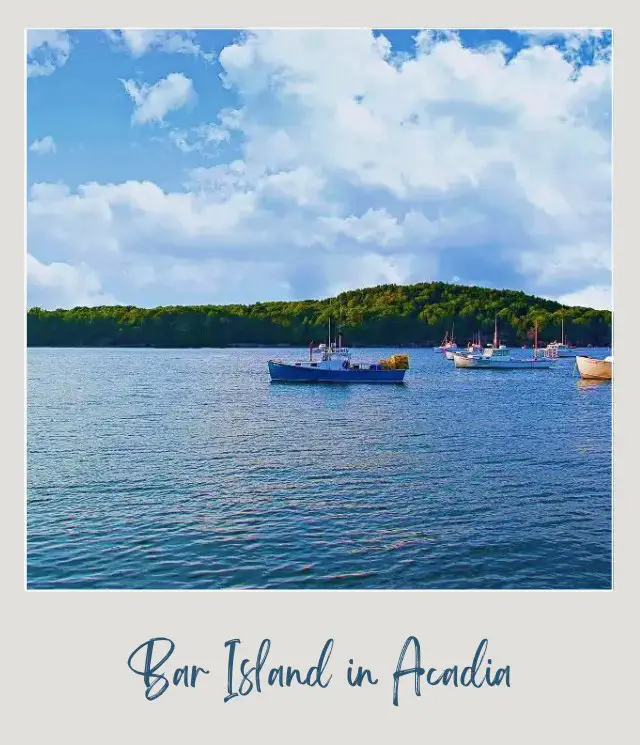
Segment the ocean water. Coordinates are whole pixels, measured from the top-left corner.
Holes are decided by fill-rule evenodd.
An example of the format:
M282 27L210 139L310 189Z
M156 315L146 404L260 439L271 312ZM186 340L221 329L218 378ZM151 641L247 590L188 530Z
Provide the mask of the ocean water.
M29 588L217 589L222 588L339 589L392 589L611 588L611 384L580 382L572 359L560 360L551 371L461 371L434 350L410 350L410 368L403 386L270 384L267 365L268 358L304 358L307 350L231 349L28 349L27 584ZM395 350L354 350L354 357L373 361ZM606 350L589 350L604 357Z

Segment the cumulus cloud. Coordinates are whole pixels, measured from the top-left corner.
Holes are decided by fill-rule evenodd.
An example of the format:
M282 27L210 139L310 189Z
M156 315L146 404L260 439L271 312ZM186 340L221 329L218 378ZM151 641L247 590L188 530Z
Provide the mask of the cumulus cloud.
M133 58L138 58L151 51L169 53L187 54L202 57L208 61L214 60L215 56L213 52L204 52L198 43L194 31L184 30L121 29L116 30L104 30L106 35L116 49L123 49L129 52Z
M28 30L26 35L27 77L47 76L66 63L71 50L71 42L68 33L62 30L33 29L35 30Z
M29 296L30 304L48 308L65 307L106 305L116 303L115 299L112 295L103 293L100 280L94 271L84 264L74 266L61 262L43 263L30 254L27 254L27 278L29 285Z
M230 134L228 130L214 124L204 124L185 130L173 130L169 132L169 140L180 150L185 153L192 153L196 152L213 156L218 152L220 144L230 140Z
M612 33L610 29L603 29L581 28L577 29L569 28L542 28L538 29L530 29L521 31L522 35L527 39L531 45L544 44L557 44L571 61L576 61L580 54L600 55L605 59L610 58Z
M192 81L181 73L172 73L152 85L146 84L139 85L134 80L121 80L125 90L134 102L135 109L132 118L132 124L143 124L151 122L162 122L168 113L179 109L194 100L195 94Z
M497 44L478 50L464 47L457 34L425 31L416 35L414 53L397 55L385 37L363 30L263 31L246 34L219 53L223 82L238 103L218 113L207 129L174 133L175 145L186 152L229 146L216 152L220 164L189 171L183 189L166 190L153 183L85 184L73 192L40 184L29 196L29 219L34 251L52 252L73 264L87 255L87 241L95 243L90 264L102 276L108 266L127 302L160 302L218 302L320 296L332 291L382 282L407 282L464 277L465 282L523 289L545 296L564 297L610 284L611 130L610 60L605 53L581 65L566 54L566 45L534 41L514 56ZM153 89L126 81L125 86L135 103L137 121L161 121L171 107L153 98ZM87 236L86 224L92 221L97 236Z
M524 274L536 274L540 283L549 283L555 280L562 282L575 276L579 278L587 274L594 276L600 274L604 277L609 276L611 272L611 251L609 243L596 243L588 240L575 245L554 245L551 251L545 252L525 251L521 256L521 267Z
M575 292L560 296L558 300L565 305L586 307L598 309L612 309L612 293L611 286L607 285L597 286L591 285Z
M50 136L46 136L41 139L37 139L33 141L29 148L30 151L38 155L53 154L56 152L56 145L54 139Z

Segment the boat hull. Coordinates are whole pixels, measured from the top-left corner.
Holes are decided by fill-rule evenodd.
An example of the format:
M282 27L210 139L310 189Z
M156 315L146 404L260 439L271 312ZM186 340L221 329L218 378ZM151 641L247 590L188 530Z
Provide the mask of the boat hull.
M273 361L269 361L269 371L272 382L326 383L360 383L393 384L403 383L406 371L402 369L382 370L372 370L367 367L360 369L329 369L315 368L308 365L297 365Z
M456 354L454 357L454 364L456 368L467 369L500 370L526 370L549 369L552 363L548 360L541 358L526 360L500 360L488 358L474 357L469 357L464 355Z
M584 356L576 356L576 364L581 378L591 380L612 380L612 362Z

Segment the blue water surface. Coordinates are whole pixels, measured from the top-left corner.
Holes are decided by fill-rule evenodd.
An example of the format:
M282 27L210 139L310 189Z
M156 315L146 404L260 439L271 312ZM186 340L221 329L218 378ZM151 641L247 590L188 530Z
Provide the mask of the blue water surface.
M270 384L267 368L268 358L303 359L306 350L232 349L28 349L28 422L27 583L29 588L215 589L220 588L342 589L611 588L611 384L579 381L572 359L559 360L551 371L494 371L458 370L434 350L410 350L410 368L403 386ZM396 350L353 350L363 360L374 361Z

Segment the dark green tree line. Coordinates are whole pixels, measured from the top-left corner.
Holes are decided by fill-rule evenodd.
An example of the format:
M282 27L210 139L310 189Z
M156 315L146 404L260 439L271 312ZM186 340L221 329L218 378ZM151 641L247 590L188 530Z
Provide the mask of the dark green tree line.
M479 332L485 342L493 338L494 319L497 314L501 340L510 345L531 344L533 326L538 321L540 343L560 340L562 319L569 342L581 346L611 346L612 312L581 307L570 307L520 292L433 282L406 286L388 285L350 291L330 299L231 305L169 306L146 309L129 306L80 307L48 311L36 307L29 310L27 316L27 342L29 346L124 346L191 347L243 345L306 345L313 339L316 343L326 340L329 318L335 328L339 322L345 344L357 346L437 345L455 324L455 339L462 345Z

